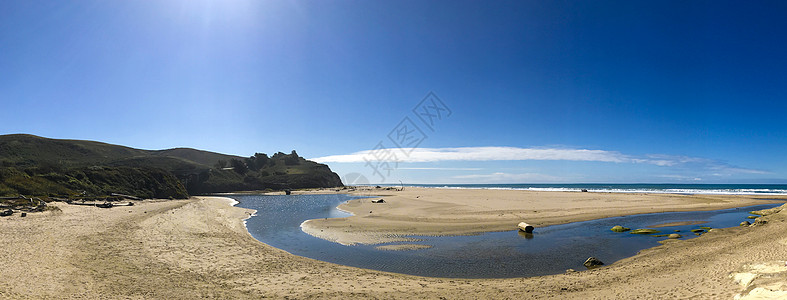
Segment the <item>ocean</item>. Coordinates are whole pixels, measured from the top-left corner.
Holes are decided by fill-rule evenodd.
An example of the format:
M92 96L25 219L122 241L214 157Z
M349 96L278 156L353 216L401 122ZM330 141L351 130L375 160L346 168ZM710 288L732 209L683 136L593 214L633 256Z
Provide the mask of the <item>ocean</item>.
M404 184L405 187L409 186L435 188L464 189L503 189L520 190L543 191L581 191L586 190L590 192L633 193L659 193L682 194L708 194L731 195L787 195L787 184L588 184L579 183L575 184ZM385 186L401 186L395 184Z

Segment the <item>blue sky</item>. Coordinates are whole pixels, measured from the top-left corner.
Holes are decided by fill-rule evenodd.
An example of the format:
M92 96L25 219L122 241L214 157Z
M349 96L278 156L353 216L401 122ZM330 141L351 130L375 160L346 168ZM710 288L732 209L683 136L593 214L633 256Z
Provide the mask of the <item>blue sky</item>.
M729 2L717 1L163 1L2 1L0 7L0 133L29 133L53 138L90 139L148 149L188 147L246 156L257 152L296 151L303 156L324 162L341 175L359 173L371 182L454 183L629 182L750 183L786 183L787 75L787 3L780 1ZM396 149L388 136L407 117L424 132L417 148ZM431 91L449 111L428 128L413 110ZM373 171L383 150L397 150L397 162L388 161L388 170Z

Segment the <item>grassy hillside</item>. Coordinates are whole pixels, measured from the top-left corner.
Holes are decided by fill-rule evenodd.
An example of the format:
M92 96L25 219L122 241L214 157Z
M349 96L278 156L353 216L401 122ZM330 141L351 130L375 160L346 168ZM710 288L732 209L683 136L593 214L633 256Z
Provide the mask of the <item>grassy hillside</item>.
M93 195L97 196L118 193L148 198L183 198L189 195L247 190L285 189L342 186L340 178L325 165L303 159L294 152L286 154L280 152L270 157L260 153L247 158L187 148L180 148L164 150L144 150L92 141L49 139L31 135L16 134L12 135L0 135L0 195L76 196Z

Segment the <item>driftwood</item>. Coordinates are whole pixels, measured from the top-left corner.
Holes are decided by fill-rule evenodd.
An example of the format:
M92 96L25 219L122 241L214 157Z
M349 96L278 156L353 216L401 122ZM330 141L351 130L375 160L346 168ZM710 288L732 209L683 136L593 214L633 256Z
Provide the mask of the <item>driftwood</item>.
M104 202L104 203L94 205L97 207L102 208L112 208L114 205L112 203L108 202Z
M46 202L39 198L35 197L28 198L21 195L20 196L10 197L1 197L0 200L3 200L11 202L10 204L0 204L0 209L5 209L4 213L8 215L8 211L12 211L10 212L17 211L34 212L43 211L46 207Z
M117 206L134 206L134 202L128 202L127 204L123 205L118 204L114 204L110 202L96 203L76 202L72 201L68 201L67 203L72 205L91 206L102 208L111 208Z

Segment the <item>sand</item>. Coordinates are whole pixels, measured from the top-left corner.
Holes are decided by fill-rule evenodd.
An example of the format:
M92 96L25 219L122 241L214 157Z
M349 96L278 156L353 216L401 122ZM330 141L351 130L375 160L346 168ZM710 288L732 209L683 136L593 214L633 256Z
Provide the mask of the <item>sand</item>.
M758 200L761 196L652 194L576 192L543 192L520 190L469 189L443 189L406 187L404 191L378 189L353 191L353 194L367 196L381 196L372 198L352 200L339 206L339 209L353 213L353 217L310 220L302 224L303 231L317 237L347 245L388 243L407 240L407 235L465 235L486 232L515 230L518 223L525 222L537 227L610 217L646 213L712 210L777 202L766 200ZM383 198L385 203L371 203Z
M296 256L254 240L242 225L252 211L230 206L231 199L200 197L187 200L169 201L143 201L134 206L105 209L56 203L62 211L30 214L25 219L16 215L0 219L0 262L0 298L60 298L187 299L202 298L245 299L269 297L279 299L384 299L407 298L440 299L598 299L669 298L730 299L737 295L746 299L764 295L774 297L787 294L787 269L784 265L787 253L787 210L762 217L760 226L721 229L691 240L671 242L642 252L638 255L598 269L541 277L502 279L453 279L420 277L367 270L337 265Z

